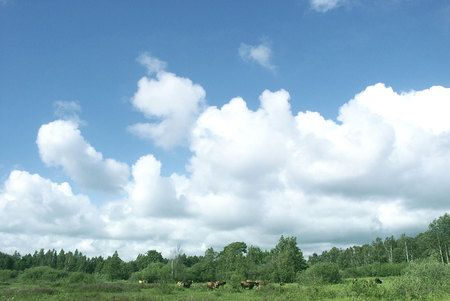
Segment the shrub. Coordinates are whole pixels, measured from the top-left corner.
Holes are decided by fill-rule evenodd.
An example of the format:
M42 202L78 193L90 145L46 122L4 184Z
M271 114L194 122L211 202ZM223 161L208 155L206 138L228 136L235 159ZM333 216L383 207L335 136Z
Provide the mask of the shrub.
M236 290L240 289L241 287L241 281L243 281L244 277L241 277L243 276L237 273L233 273L228 281L228 282L233 289Z
M71 273L70 273L68 278L68 282L72 284L73 283L80 283L85 284L94 283L95 281L95 279L93 275L81 272L73 272Z
M5 282L17 277L18 273L17 271L9 270L0 270L0 282Z
M298 278L299 282L305 284L309 285L322 284L333 284L342 282L342 277L339 271L338 264L332 263L322 262L324 263L318 263L312 266L306 270L301 272Z
M159 263L150 263L149 266L138 272L133 273L130 278L133 282L136 282L140 280L146 280L150 283L156 283L157 281L162 279L161 275L165 271L162 271L163 267L163 264Z
M43 266L39 267L35 267L27 269L19 276L21 280L34 282L37 281L42 281L55 282L63 280L68 277L68 272L66 271L57 270L46 266Z
M362 266L358 267L349 268L345 269L342 273L343 278L350 278L373 277L379 277L398 276L402 275L409 263L404 263L375 263Z
M450 268L448 265L444 265L432 259L428 259L423 261L410 263L410 264L405 271L405 275L393 281L393 287L394 291L397 296L404 296L409 299L424 299L430 297L438 298L450 294L450 287L448 284L450 277Z

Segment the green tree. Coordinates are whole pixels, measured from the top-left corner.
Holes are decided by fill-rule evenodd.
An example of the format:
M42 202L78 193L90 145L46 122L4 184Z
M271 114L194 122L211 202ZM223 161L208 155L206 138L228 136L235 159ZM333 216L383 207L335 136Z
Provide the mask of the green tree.
M103 273L106 277L109 280L113 280L128 279L130 274L127 266L126 263L121 260L116 250L113 255L113 256L108 257L105 262L103 268Z
M242 276L240 277L247 277L246 271L247 271L245 259L244 254L247 253L247 245L243 242L234 242L224 247L222 252L219 253L217 259L217 277L221 279L230 279L232 274L237 274Z
M449 263L449 259L450 229L450 215L446 213L437 219L433 220L430 224L428 230L430 234L430 241L432 245L431 247L436 249L439 255L440 261L443 263Z
M271 261L270 259L272 274L272 280L282 282L293 282L295 279L298 272L307 268L307 264L300 249L297 245L296 237L287 237L281 236L279 242L275 248L270 251Z
M342 277L339 272L339 268L336 263L328 262L321 262L314 265L301 273L299 279L300 283L305 284L330 284L339 283L342 281Z
M138 269L139 270L141 270L145 268L151 263L159 263L157 262L164 263L168 261L165 261L161 253L160 253L155 250L150 250L143 254L139 254L136 259L135 262Z

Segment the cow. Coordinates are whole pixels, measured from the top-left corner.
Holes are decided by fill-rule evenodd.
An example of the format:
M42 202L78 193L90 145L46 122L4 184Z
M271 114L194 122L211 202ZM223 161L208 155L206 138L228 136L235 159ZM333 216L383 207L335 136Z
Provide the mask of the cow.
M192 283L192 281L185 281L187 282L183 282L183 287L186 288L190 288L190 287Z
M216 281L215 286L216 288L220 288L218 287L222 286L226 284L226 281Z
M284 282L280 282L280 286L285 286L285 283Z
M138 283L139 284L143 284L145 282L143 280L139 280Z
M353 278L352 283L355 284L357 283L358 279L357 278Z
M177 284L178 287L180 287L184 284L180 281L178 281Z
M255 282L258 287L263 286L267 285L266 284L266 282L264 281L255 281Z
M241 282L241 286L244 290L245 288L252 289L256 284L256 282L249 280L245 281L243 281Z
M212 290L215 288L215 284L212 282L207 282L206 287L207 285L207 289Z
M377 276L377 278L374 279L376 280L374 280L376 284L382 284L381 278L380 280Z

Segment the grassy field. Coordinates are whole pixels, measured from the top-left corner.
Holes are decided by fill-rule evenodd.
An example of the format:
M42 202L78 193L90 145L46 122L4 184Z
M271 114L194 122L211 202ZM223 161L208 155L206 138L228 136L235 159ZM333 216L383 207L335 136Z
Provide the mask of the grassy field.
M34 283L6 282L0 283L0 300L138 300L410 300L414 299L423 300L450 300L450 294L443 292L430 292L416 296L405 294L398 290L399 277L383 278L383 284L379 285L371 284L366 286L364 279L359 279L358 284L353 284L351 279L346 279L342 284L307 286L296 284L288 284L282 287L277 284L269 284L259 289L245 290L227 285L211 291L207 289L205 283L194 283L189 289L177 287L175 283L159 284L139 284L127 282L100 282L88 284L70 284L63 282L44 282Z

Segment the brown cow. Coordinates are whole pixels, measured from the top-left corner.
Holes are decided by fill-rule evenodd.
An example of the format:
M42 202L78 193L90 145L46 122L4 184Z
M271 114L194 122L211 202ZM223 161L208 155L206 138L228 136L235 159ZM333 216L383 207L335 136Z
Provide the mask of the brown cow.
M241 282L241 286L244 290L245 288L252 289L256 284L256 282L249 280L245 281L243 281Z
M226 281L216 281L215 286L216 288L220 288L218 287L222 286L226 284Z
M382 284L381 278L380 280L377 276L377 279L376 277L374 281L376 282L374 283L381 284Z
M259 286L265 286L266 284L266 282L264 281L255 281L256 285Z
M207 284L207 289L212 290L215 288L215 284L212 282L207 282L206 286Z

